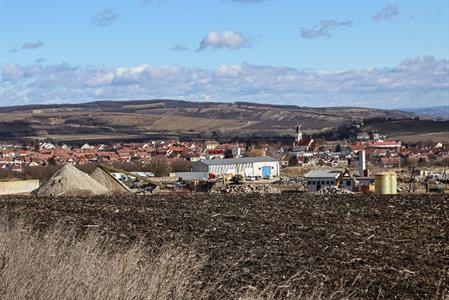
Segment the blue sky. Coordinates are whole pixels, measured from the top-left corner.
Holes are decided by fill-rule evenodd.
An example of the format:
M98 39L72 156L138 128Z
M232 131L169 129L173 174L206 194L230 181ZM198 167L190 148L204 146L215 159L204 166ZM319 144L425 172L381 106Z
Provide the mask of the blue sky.
M247 0L172 1L168 0L146 1L40 1L0 0L0 18L1 40L0 49L0 105L74 102L102 100L170 98L203 101L248 101L316 106L345 105L394 108L449 105L449 1L315 1Z

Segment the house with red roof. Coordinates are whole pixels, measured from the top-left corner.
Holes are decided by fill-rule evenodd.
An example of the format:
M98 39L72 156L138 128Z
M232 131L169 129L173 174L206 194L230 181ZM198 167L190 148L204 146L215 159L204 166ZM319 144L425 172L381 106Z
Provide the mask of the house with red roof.
M377 141L367 142L366 145L367 149L368 148L389 149L398 150L401 148L401 143L400 141L388 140L386 141Z
M304 151L309 151L313 149L314 144L314 140L311 138L303 138L298 141L295 142L293 146L293 151L297 152Z

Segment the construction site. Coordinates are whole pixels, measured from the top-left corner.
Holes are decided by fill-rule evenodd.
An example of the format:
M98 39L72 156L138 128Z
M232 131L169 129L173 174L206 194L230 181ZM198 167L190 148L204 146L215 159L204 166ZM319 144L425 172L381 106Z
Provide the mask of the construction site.
M292 144L267 144L256 148L240 143L220 143L211 139L201 142L187 142L162 140L128 144L124 143L91 145L86 143L78 147L43 142L35 146L40 150L30 150L30 146L9 145L0 150L0 195L33 194L41 196L84 196L106 194L200 193L299 193L303 192L324 194L353 193L363 194L432 193L444 193L448 191L449 175L446 169L449 148L442 142L432 146L414 147L404 147L399 140L380 140L381 134L375 130L370 133L359 131L364 127L356 122L350 126L356 143L342 142L318 142L302 133L301 124L296 124L295 139ZM359 140L356 133L365 133L366 139ZM40 176L37 170L52 176ZM25 179L7 180L16 177Z
M433 193L445 194L448 188L449 178L445 171L438 173L414 169L405 170L379 171L372 177L362 165L357 173L347 169L335 169L318 168L306 171L299 175L269 176L265 177L249 176L242 175L235 171L219 174L208 172L177 172L171 173L167 176L155 176L151 173L145 172L129 172L113 168L107 165L98 165L91 171L87 173L70 164L66 164L57 170L49 179L41 180L4 181L0 183L0 195L30 195L59 197L64 196L88 196L122 194L135 194L140 195L178 193L271 193L275 194L286 193L343 194L347 193L364 194L378 193L376 194Z

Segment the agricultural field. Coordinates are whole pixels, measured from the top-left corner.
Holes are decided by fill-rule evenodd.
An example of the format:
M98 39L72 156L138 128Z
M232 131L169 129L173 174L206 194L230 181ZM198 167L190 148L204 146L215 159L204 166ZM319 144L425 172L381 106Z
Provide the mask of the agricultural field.
M449 141L449 121L418 120L416 119L402 119L404 120L371 121L368 126L369 129L375 129L388 135L392 138L400 140L405 143L425 142L430 143L446 142Z
M141 251L157 257L165 257L165 261L177 261L171 256L166 257L167 248L190 254L182 257L197 261L192 266L175 268L189 274L191 278L181 280L175 276L169 278L183 283L188 291L168 298L181 298L238 299L244 295L245 299L288 298L292 299L347 298L447 299L449 295L449 197L445 195L323 195L301 194L263 195L223 195L191 194L187 195L123 196L107 196L87 198L0 197L0 213L3 229L19 225L38 233L50 232L56 228L61 232L70 232L74 239L96 236L108 239L108 251L128 253L126 249L138 246ZM0 247L0 255L6 263L0 264L0 282L8 280L8 251ZM0 245L14 244L15 237L23 234L0 235ZM8 294L8 287L0 283L0 297ZM145 287L150 283L138 281ZM146 298L141 295L133 295L137 298ZM118 273L130 277L128 273ZM175 289L172 281L171 290ZM58 235L53 232L52 238Z
M367 118L390 118L394 119L413 118L415 114L393 110L389 110L353 107L323 107L319 108L261 104L242 102L230 103L208 102L197 102L157 99L155 100L127 101L108 101L77 104L49 105L33 105L0 108L0 140L9 141L33 140L40 138L62 141L118 141L139 139L156 139L161 136L197 138L197 137L210 138L210 133L217 132L228 137L256 136L261 133L275 137L284 135L291 136L294 132L294 126L299 122L306 124L306 133L311 133L334 130L354 120L361 120Z

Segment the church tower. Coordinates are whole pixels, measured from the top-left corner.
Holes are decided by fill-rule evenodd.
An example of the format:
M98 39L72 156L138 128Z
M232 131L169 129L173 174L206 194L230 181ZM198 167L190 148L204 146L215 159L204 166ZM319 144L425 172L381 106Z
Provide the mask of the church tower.
M296 126L296 131L297 137L296 141L297 143L302 140L303 136L302 137L301 126L303 125L298 123Z

